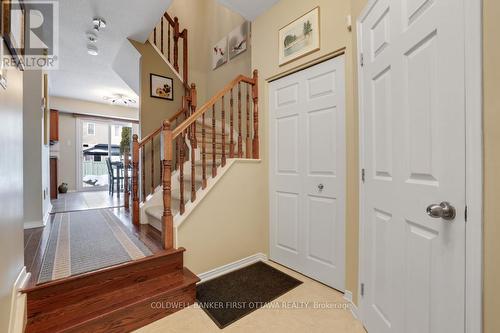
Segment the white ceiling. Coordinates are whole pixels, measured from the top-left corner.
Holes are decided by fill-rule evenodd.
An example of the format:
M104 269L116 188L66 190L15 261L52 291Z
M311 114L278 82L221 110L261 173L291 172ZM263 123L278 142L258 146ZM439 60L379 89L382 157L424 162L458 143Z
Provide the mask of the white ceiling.
M270 8L280 0L218 0L221 4L238 13L248 20L252 21L263 13Z
M137 95L116 73L111 67L123 42L128 38L144 42L153 28L170 4L171 0L106 0L59 0L60 15L59 40L59 70L50 71L50 91L51 95L92 101L104 103L103 97L118 93L138 99ZM86 32L92 29L92 19L96 16L106 19L107 27L99 33L99 39L97 43L99 50L99 56L92 56L87 53L87 47Z

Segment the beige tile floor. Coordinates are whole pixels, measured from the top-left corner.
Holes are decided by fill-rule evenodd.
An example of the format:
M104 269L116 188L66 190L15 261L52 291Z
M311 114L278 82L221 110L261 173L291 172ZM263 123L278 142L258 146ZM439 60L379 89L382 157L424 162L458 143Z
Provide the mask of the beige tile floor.
M366 333L361 323L353 317L349 308L345 309L346 303L341 293L275 263L267 262L271 265L300 280L304 283L274 301L271 306L288 304L293 306L286 308L280 307L259 309L244 317L222 330L218 328L215 324L199 307L193 306L175 313L136 331L140 333L153 333L184 332L202 333L217 332L248 332L253 333L268 332L277 333L281 332L292 333L298 332L325 333L331 332L336 333ZM328 305L330 309L314 309L314 302ZM311 304L306 308L299 308L300 302Z

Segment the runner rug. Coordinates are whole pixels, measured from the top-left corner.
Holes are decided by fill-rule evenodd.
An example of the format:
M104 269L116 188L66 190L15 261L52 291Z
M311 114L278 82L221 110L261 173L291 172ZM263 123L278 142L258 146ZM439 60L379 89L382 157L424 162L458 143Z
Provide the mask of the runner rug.
M96 270L149 256L153 253L129 230L121 222L108 208L56 214L53 222L39 276L38 283L42 283Z

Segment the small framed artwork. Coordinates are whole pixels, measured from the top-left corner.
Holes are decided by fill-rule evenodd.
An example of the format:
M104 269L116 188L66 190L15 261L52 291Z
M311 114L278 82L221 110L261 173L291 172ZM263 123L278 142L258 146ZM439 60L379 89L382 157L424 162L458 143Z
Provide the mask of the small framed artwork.
M229 33L228 37L229 55L229 59L233 59L238 55L246 51L248 42L249 30L249 22L244 22L244 23Z
M212 69L214 70L219 67L226 63L228 59L227 50L227 43L228 39L226 35L224 38L223 38L213 46L212 55Z
M281 66L320 49L319 7L317 7L285 26L279 30L279 65Z
M173 85L173 79L171 78L155 74L150 74L150 96L156 98L164 99L173 101L174 96Z
M25 32L25 8L23 0L13 0L9 1L5 0L1 0L2 32L2 36L9 51L16 63L19 69L23 69L23 60L25 44L24 38Z

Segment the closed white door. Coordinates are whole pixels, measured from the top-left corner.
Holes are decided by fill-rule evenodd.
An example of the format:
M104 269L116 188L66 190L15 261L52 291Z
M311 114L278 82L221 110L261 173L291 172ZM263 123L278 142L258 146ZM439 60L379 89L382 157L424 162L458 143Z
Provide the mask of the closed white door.
M464 333L465 295L465 127L464 0L374 0L360 20L360 46L363 62L360 72L361 97L362 165L366 177L362 185L361 238L363 251L361 311L368 333ZM450 204L456 209L456 217L451 216L452 209L447 210Z
M271 259L340 290L344 290L345 268L345 141L345 61L343 55L275 81L270 84L269 94L270 128L270 217L271 223L270 238L270 253Z

